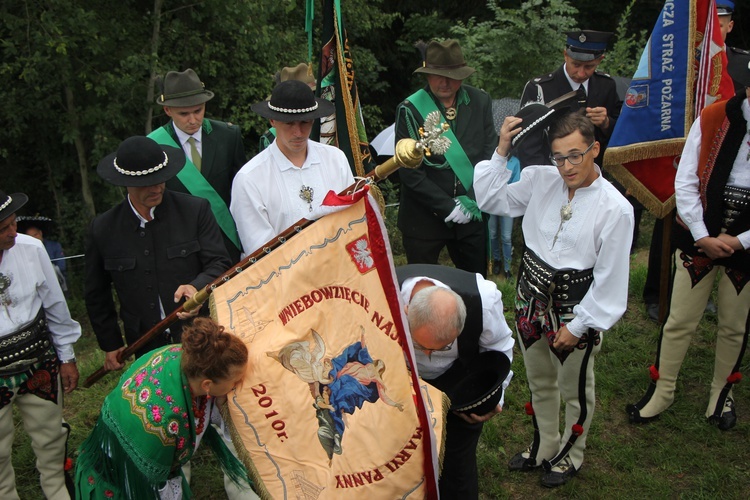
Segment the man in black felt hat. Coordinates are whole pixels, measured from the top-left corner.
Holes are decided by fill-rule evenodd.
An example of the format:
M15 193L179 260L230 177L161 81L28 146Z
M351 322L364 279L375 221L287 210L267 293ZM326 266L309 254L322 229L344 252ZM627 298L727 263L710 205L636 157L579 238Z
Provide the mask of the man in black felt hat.
M487 93L462 82L476 71L466 64L461 48L456 40L447 40L442 42L432 41L425 46L418 44L419 49L424 49L422 65L413 72L426 75L427 85L410 96L397 107L395 142L408 137L419 140L418 132L429 112L439 111L442 116L441 121L450 125L446 135L452 143L445 155L426 156L418 169L400 169L399 174L401 183L398 221L408 262L437 264L440 251L446 247L454 264L460 269L487 275L487 222L476 206L473 185L474 164L490 158L497 138L493 120L492 101Z
M629 252L634 222L632 206L602 174L594 159L600 149L591 120L581 114L553 111L548 135L551 153L546 165L534 165L524 169L518 182L508 185L511 172L505 167L513 138L525 133L531 138L533 127L523 125L523 118L507 117L502 125L497 149L491 160L477 164L475 172L477 201L481 209L493 214L523 218L523 234L526 247L522 257L515 302L516 326L531 395L526 411L534 424L534 436L529 447L513 456L509 463L510 471L526 472L543 469L542 486L556 487L567 483L580 469L584 459L584 450L595 407L594 358L600 350L604 333L618 321L627 308L629 273ZM560 400L565 402L564 433L560 434ZM531 121L544 127L545 119Z
M14 432L13 405L19 409L24 426L32 440L41 487L47 499L69 499L64 472L67 441L70 428L62 419L63 393L71 393L76 387L79 376L73 346L81 334L81 327L71 316L51 263L41 242L30 236L17 233L16 212L24 206L29 199L22 193L7 194L0 189L0 499L18 499L11 459Z
M273 80L275 85L288 80L299 80L309 85L313 91L316 89L316 81L312 74L309 66L305 63L300 63L294 67L285 67L275 73ZM276 129L272 127L259 138L259 152L265 149L275 140L276 134Z
M270 120L270 125L276 129L276 139L264 150L247 163L236 176L232 188L231 211L234 215L245 255L252 253L284 230L302 218L311 216L329 191L339 192L355 182L345 154L337 148L309 140L314 120L330 115L334 110L333 104L325 99L317 98L307 84L298 80L287 80L275 86L270 99L253 104L250 109Z
M595 126L596 138L601 147L595 161L600 165L609 139L619 116L622 103L617 94L615 81L607 74L601 72L596 69L604 59L608 41L613 33L586 30L577 30L566 33L566 47L563 52L564 64L552 72L535 78L527 82L522 94L521 107L531 102L547 103L565 94L583 88L581 101L569 109L573 112L585 107L585 112ZM541 130L527 138L517 152L522 168L531 165L548 165L550 150Z
M492 358L491 362L497 370L493 384L501 384L501 394L495 407L462 413L453 411L447 415L445 453L439 485L441 498L470 500L478 498L478 482L476 458L476 449L484 423L502 410L504 391L514 374L509 369L514 343L511 331L504 318L502 296L494 282L486 280L480 274L463 271L455 268L426 264L400 266L396 271L400 286L401 297L406 306L406 311L420 377L450 396L455 406L459 399L469 394L455 394L455 390L476 365L480 364L485 352L492 351L504 359Z
M194 70L189 68L182 72L170 71L161 80L161 91L156 100L156 104L161 105L165 113L171 120L165 125L155 130L148 136L160 144L182 148L186 155L186 166L166 183L168 189L208 199L221 229L225 244L233 262L239 261L240 249L235 224L228 209L231 199L231 187L233 178L247 160L239 126L205 117L206 103L214 97L214 93L207 89Z
M725 431L735 427L737 419L732 387L742 379L740 370L750 331L750 146L750 53L735 55L728 67L731 77L743 86L745 92L706 107L690 129L681 157L675 179L677 222L673 227L672 241L674 245L672 289L668 317L660 335L655 364L649 369L651 382L642 400L625 408L632 423L646 423L654 420L674 402L677 375L719 274L717 300L718 318L714 372L705 415L710 423Z
M122 142L116 152L105 157L97 166L97 173L110 184L127 188L127 196L122 202L94 219L89 226L86 243L85 301L90 321L100 347L106 354L105 367L110 370L120 369L125 365L116 358L125 345L133 343L186 299L221 275L231 264L216 221L207 200L166 189L164 184L181 170L186 162L183 149L160 145L148 137L134 136ZM177 321L166 335L159 336L137 352L137 356L181 338L182 323ZM124 339L117 320L117 313L111 291L113 286L117 293L124 330ZM183 320L199 312L182 313L178 316Z

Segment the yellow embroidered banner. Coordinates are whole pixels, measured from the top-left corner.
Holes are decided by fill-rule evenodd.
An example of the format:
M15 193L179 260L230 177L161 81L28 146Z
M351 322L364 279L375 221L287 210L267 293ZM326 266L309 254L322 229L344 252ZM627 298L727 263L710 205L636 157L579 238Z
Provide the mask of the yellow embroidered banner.
M219 322L246 341L250 354L248 372L242 388L230 396L229 407L239 453L254 474L261 496L277 499L352 498L436 498L436 436L443 438L443 394L418 380L412 370L413 354L409 347L385 228L377 208L365 189L346 200L329 194L328 203L351 205L314 223L212 293L212 311Z

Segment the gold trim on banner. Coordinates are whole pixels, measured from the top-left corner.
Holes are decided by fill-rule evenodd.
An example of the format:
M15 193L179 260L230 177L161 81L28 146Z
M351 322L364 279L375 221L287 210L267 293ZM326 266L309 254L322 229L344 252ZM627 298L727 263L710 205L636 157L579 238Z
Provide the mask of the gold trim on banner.
M618 164L609 166L605 169L618 181L629 190L632 195L648 210L657 218L661 219L667 216L675 207L675 198L674 194L664 203L647 188L623 165Z
M252 488L259 497L263 500L273 500L273 498L265 486L258 471L255 466L250 454L245 447L241 437L236 428L229 412L229 394L227 397L227 404L220 406L220 412L225 424L229 430L230 436L238 458L245 466L248 472L248 475L253 482ZM213 297L210 302L213 306Z
M603 164L608 171L614 165L669 156L673 156L681 154L685 143L685 138L676 138L657 141L636 143L624 146L608 147L605 153Z

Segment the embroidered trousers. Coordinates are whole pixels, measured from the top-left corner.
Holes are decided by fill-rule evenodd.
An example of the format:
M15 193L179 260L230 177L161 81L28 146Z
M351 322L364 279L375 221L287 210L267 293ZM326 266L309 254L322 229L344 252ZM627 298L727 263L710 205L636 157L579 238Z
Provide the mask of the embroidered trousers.
M9 403L0 409L0 497L4 500L15 500L19 499L15 484L15 476L11 460L11 452L14 436L13 403L19 410L24 428L31 439L32 448L36 456L36 466L40 474L40 484L45 496L49 500L70 500L65 483L64 464L66 457L66 443L69 430L63 426L61 384L58 377L58 403L46 400L32 394L13 394Z
M726 380L732 373L738 371L747 342L750 319L750 286L745 286L739 295L725 274L722 266L717 266L693 287L689 273L682 264L679 249L673 256L675 270L669 314L661 333L655 366L659 375L658 380L652 382L646 394L637 405L641 417L652 417L667 409L673 402L678 373L711 293L717 273L720 273L717 298L718 322L714 371L706 413L706 417L713 415L720 416L726 399L732 396L732 383Z

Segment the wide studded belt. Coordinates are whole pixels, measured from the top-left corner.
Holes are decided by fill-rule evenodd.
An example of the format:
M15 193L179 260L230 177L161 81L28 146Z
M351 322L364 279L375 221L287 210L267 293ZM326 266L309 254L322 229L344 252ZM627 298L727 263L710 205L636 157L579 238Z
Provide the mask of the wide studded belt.
M45 316L41 308L35 319L20 330L4 337L0 338L0 377L6 377L22 373L44 358L50 348L51 344Z
M723 208L723 228L729 228L736 219L745 212L750 210L750 189L731 186L726 186L724 191Z
M593 269L580 270L566 269L555 269L542 260L532 251L526 248L522 258L522 266L519 286L524 291L547 305L547 310L552 309L559 315L567 315L571 313L574 306L580 302L587 292L593 281Z

